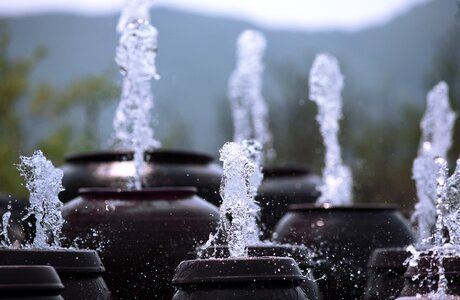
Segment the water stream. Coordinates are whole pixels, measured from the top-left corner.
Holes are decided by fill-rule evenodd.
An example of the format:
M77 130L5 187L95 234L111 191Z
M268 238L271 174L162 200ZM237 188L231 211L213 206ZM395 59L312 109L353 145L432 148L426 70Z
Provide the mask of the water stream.
M148 22L148 12L152 1L135 1L138 5L130 5L129 0L117 26L121 34L116 54L116 61L123 77L121 100L116 111L113 123L114 136L113 141L116 148L134 151L134 160L135 172L128 188L141 189L142 185L141 178L145 163L144 156L145 151L159 147L160 143L154 138L151 116L154 105L150 82L152 78L159 79L155 63L157 48L157 30Z
M338 140L338 135L340 127L339 122L342 116L342 99L341 94L344 84L342 75L336 58L327 54L319 54L316 57L311 68L310 73L309 85L310 99L316 103L318 107L318 113L316 118L320 126L320 130L325 147L325 166L323 172L323 182L320 187L321 195L317 201L318 204L349 205L352 203L352 175L350 169L342 162L340 146Z

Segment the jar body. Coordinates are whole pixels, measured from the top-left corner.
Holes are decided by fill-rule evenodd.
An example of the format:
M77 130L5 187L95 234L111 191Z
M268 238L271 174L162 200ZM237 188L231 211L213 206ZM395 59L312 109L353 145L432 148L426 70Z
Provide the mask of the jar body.
M80 247L85 247L93 249L100 249L100 256L106 268L105 279L115 299L171 299L173 292L170 282L176 266L183 260L189 258L196 246L207 241L209 234L216 228L218 220L218 211L216 207L196 196L189 196L179 199L151 199L147 196L124 199L111 195L106 200L81 197L66 204L63 209L63 215L67 221L63 229L64 235L71 241L77 238L81 239Z
M220 200L219 188L222 175L222 168L214 162L210 156L198 153L183 151L156 150L152 152L146 152L146 165L142 175L143 186L147 188L156 187L181 186L193 186L197 188L197 194L211 203L219 206ZM125 189L129 180L134 174L134 165L132 160L133 152L125 151L103 151L91 153L85 153L68 157L62 168L64 173L63 184L66 190L60 193L59 198L65 203L77 197L79 188L100 187Z
M317 252L318 263L314 270L315 277L321 279L324 275L325 279L318 281L324 299L357 299L363 296L366 280L366 268L370 254L375 248L405 246L414 242L413 234L408 223L398 211L394 209L379 208L363 206L339 207L321 207L310 205L299 205L293 207L280 221L275 230L276 241L282 242L302 244Z

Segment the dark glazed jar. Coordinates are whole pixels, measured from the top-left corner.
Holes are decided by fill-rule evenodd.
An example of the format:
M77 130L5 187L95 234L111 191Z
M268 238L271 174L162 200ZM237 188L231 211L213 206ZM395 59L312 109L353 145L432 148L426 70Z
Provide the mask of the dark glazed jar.
M216 228L219 218L217 208L196 195L196 189L191 187L161 188L133 191L102 189L82 189L80 197L67 203L63 209L63 216L67 220L62 233L71 241L79 237L82 241L79 246L96 249L102 245L100 255L107 271L104 277L115 299L172 299L173 290L170 282L176 266L185 259L194 258L190 254L197 246L207 240L210 232Z
M248 257L288 257L293 258L298 265L304 276L304 281L299 285L304 291L308 299L313 300L321 300L322 296L313 274L313 270L314 264L311 258L311 252L305 246L294 245L260 244L260 245L248 247ZM197 258L228 258L230 255L229 250L227 246L214 246L204 249L199 249L198 253L199 257Z
M437 292L439 276L438 270L440 261L430 253L419 258L417 265L413 266L409 266L404 275L404 286L398 299L421 299L415 297L418 295L426 296L431 292ZM460 294L460 256L444 256L442 262L444 269L445 276L447 280L447 296L458 296L454 298L447 297L444 299L457 299Z
M63 299L76 300L106 300L111 299L110 293L102 277L105 270L99 257L95 251L91 250L59 249L18 249L0 248L0 266L19 265L50 265L56 270L66 289L62 293Z
M386 248L376 249L371 255L369 259L367 274L367 280L366 291L364 296L364 300L392 300L397 298L403 288L404 282L404 274L407 268L407 264L406 262L412 254L404 248L400 248Z
M64 299L59 295L64 288L58 275L52 267L48 266L28 266L18 265L16 266L0 266L0 299L29 300L62 300Z
M258 194L256 199L259 203L261 208L261 221L265 239L269 238L274 228L277 223L287 211L289 205L293 204L314 203L320 194L317 188L321 182L321 177L311 173L309 169L301 166L268 166L263 168L264 179L259 189Z
M182 261L177 268L172 281L177 290L172 300L214 300L218 299L233 300L249 299L254 300L272 300L277 299L308 300L303 291L299 286L304 279L303 275L295 262L292 258L266 257L248 258L203 259Z
M199 196L216 205L220 203L219 187L222 175L222 168L217 164L213 162L213 158L209 155L195 152L175 150L156 150L152 152L146 152L145 158L147 162L143 177L143 187L192 186L197 188ZM63 184L66 190L60 193L59 197L64 203L78 197L78 188L101 187L126 189L129 177L134 176L133 151L101 151L100 152L86 153L68 156L62 168L64 173Z
M306 205L293 205L289 207L289 211L277 224L274 235L276 241L288 243L303 244L317 253L318 263L314 271L315 277L325 279L317 281L325 299L362 299L366 282L366 268L370 254L375 248L392 247L400 247L411 244L414 240L409 224L395 207L387 206L356 205L350 206L320 206L304 204Z

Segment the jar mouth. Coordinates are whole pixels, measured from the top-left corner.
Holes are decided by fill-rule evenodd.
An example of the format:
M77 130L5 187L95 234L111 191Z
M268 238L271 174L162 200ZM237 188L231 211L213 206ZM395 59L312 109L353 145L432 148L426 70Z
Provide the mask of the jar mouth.
M213 161L213 157L205 153L185 150L176 150L172 149L168 150L158 149L145 152L145 159L147 162L158 163L185 164L208 164ZM65 162L70 163L93 163L104 162L125 161L129 161L133 160L134 151L130 150L107 150L105 151L98 151L73 154L66 156Z
M368 212L389 211L393 211L398 210L398 206L390 204L363 204L341 205L319 204L303 203L305 204L292 204L288 206L288 210L291 211L338 211L361 212Z
M247 246L248 254L249 257L292 257L299 265L310 267L316 266L311 257L311 252L305 246L301 245L277 244L257 244ZM213 246L196 248L199 254L199 258L205 259L220 258L229 258L230 254L229 249L227 245L215 245Z
M80 196L88 200L122 200L139 201L162 200L178 200L188 198L196 195L197 191L197 187L159 187L157 188L149 188L138 190L131 190L111 188L80 188L78 191Z
M42 291L46 293L58 294L60 291L64 290L64 286L55 270L52 266L44 265L9 265L5 266L0 266L0 292L9 295L13 292L17 297L22 293L38 293L38 291Z
M287 164L285 165L278 165L280 166L274 165L264 166L262 171L265 177L269 178L292 177L301 176L305 176L311 174L311 172L309 168L301 165Z

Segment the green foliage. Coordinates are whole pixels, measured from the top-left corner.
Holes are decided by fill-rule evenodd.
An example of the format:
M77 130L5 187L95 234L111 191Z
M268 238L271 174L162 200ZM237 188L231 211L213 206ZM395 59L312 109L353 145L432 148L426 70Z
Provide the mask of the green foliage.
M46 83L31 88L29 81L29 75L34 68L45 55L45 50L41 47L37 48L29 58L10 58L8 54L9 37L7 24L0 22L0 138L2 142L0 146L0 192L19 195L25 195L26 191L21 187L22 181L15 167L20 154L31 152L40 147L46 156L57 165L62 163L64 155L71 151L87 150L94 148L98 141L97 130L93 130L99 122L99 117L102 107L117 97L119 93L118 88L108 80L110 73L90 76L73 81L64 90L56 90ZM25 126L26 120L35 124L51 124L52 130L35 145L29 145L30 133L26 131ZM79 134L68 122L69 116L79 111L83 111L83 134ZM18 107L22 101L28 99L29 104L28 111L20 113Z

